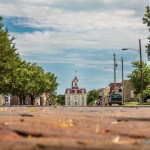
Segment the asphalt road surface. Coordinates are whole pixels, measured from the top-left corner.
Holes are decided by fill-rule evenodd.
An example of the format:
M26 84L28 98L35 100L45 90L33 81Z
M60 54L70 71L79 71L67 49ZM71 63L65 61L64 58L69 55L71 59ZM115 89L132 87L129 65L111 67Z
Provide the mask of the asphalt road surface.
M150 107L0 107L0 149L5 150L50 150L48 149L57 150L106 150L104 149L111 150L150 150Z

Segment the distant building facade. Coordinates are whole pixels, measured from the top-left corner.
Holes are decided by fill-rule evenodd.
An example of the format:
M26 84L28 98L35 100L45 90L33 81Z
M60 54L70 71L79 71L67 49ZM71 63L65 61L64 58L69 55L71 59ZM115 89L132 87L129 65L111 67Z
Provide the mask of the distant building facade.
M78 79L75 75L75 77L72 82L72 88L67 88L65 92L65 105L68 106L87 106L87 93L85 88L80 88L79 90L78 83Z
M50 98L48 93L44 93L36 97L34 101L34 105L43 105L41 106L49 105L49 102ZM20 105L19 97L17 96L15 96L11 95L10 98L10 105ZM7 105L7 101L9 100L7 100L8 98L4 95L0 94L0 106L6 106ZM31 105L31 98L28 96L26 96L25 101L25 105Z
M135 96L134 91L135 91L132 84L129 80L124 80L123 83L124 97L124 101L130 101L134 100Z
M105 87L107 88L101 88L99 91L99 95L103 97L104 98L108 96L110 92L110 87Z
M1 94L0 95L0 106L4 106L5 104L5 96Z
M105 87L107 88L101 88L99 91L99 96L102 97L102 101L101 104L103 105L107 105L109 100L110 87Z
M111 83L109 84L110 90L110 94L109 92L110 95L114 93L122 94L122 83Z
M44 93L35 98L34 103L34 105L43 105L41 106L49 105L49 94L48 93Z

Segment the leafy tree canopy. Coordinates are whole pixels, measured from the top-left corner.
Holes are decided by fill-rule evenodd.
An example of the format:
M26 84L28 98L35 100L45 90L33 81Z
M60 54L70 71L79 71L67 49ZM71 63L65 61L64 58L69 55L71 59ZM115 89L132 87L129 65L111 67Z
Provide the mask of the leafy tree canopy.
M147 6L146 9L146 13L143 18L143 23L146 24L147 24L147 26L150 32L150 6ZM148 38L149 41L147 45L146 46L147 55L150 60L150 35Z
M16 68L16 63L19 58L18 54L16 52L15 44L13 43L14 39L14 37L10 38L9 34L8 33L8 29L3 29L4 27L2 21L3 18L0 15L0 86L1 84L0 88L0 92L3 92L3 86L5 86L5 85L10 83L12 79L11 75L12 73Z
M0 15L0 93L10 93L18 96L20 100L20 104L25 104L25 98L26 96L30 96L32 106L34 103L34 99L39 95L44 93L45 92L50 94L48 95L52 98L56 90L58 85L56 76L50 72L46 73L44 72L43 68L38 66L34 63L27 62L21 59L17 51L13 42L14 41L14 37L10 38L9 34L8 33L8 28L4 29L4 24L3 26L2 19L3 19Z
M94 89L90 91L89 90L87 97L87 104L90 105L92 103L94 103L94 101L99 99L99 90L98 89Z
M132 83L135 90L135 94L139 94L141 91L141 75L140 66L140 62L138 61L134 62L132 62L132 64L134 68L133 72L128 76L130 79L131 83ZM143 81L144 79L143 84L143 88L145 91L147 87L150 83L150 67L145 63L143 63Z
M56 102L61 105L65 105L65 95L59 94L58 96L57 94L57 98Z

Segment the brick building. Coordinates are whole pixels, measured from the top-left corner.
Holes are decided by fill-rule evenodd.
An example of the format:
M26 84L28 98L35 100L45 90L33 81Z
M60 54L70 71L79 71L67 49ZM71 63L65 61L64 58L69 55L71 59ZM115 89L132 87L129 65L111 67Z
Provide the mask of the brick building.
M34 101L34 105L48 105L49 103L49 94L48 93L44 93L36 97ZM11 95L10 98L10 105L20 105L19 97ZM6 103L6 97L2 95L0 95L0 106L4 105L5 107ZM25 101L25 105L31 105L31 98L28 96L26 96Z
M109 85L110 89L110 93L108 94L116 93L114 92L121 94L122 94L122 83L116 83L116 89L115 87L115 83L110 83Z

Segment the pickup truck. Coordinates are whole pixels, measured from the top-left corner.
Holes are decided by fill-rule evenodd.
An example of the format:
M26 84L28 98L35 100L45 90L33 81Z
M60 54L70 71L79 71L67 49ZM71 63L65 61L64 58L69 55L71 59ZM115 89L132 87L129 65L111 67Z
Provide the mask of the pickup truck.
M122 105L122 96L119 94L111 94L109 102L109 105L115 104Z

